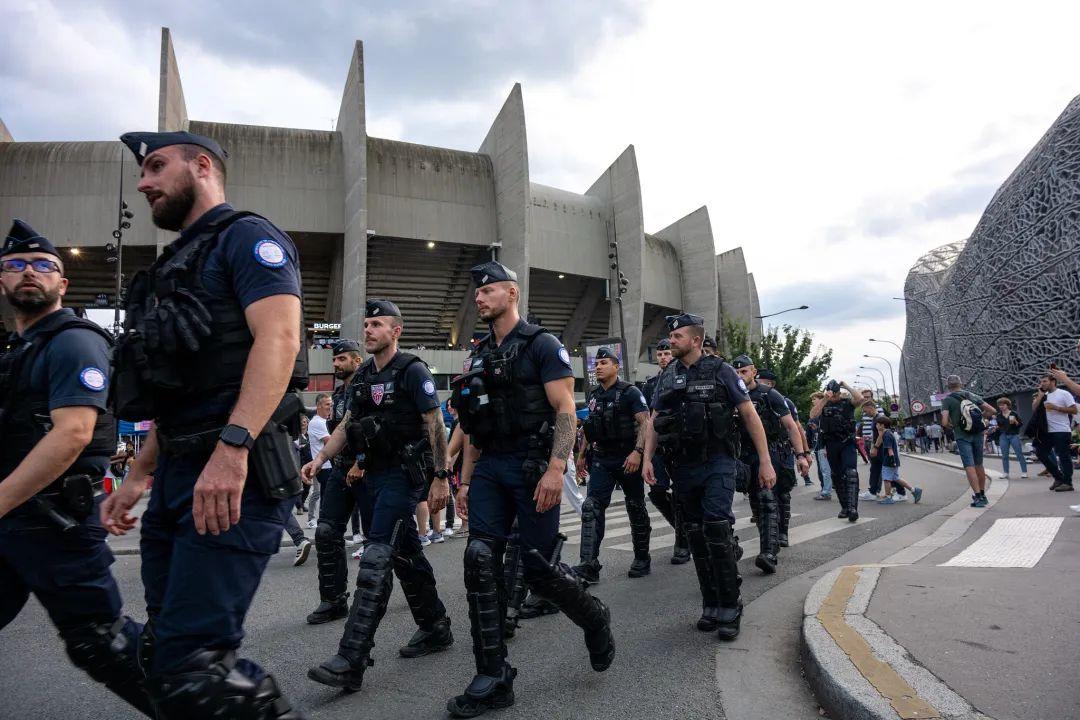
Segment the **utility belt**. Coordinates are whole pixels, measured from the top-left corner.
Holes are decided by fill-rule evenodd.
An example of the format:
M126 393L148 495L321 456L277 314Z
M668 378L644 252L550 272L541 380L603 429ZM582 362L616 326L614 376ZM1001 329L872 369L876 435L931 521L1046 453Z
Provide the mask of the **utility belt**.
M621 461L635 449L633 443L627 444L612 443L608 444L596 442L594 446L598 459L619 459Z
M102 492L102 479L95 481L87 474L78 474L62 478L50 486L58 488L54 491L46 491L38 493L27 502L27 506L33 514L47 519L64 533L76 528L91 515L95 506L95 497Z
M421 488L429 486L433 479L435 470L433 452L426 437L409 442L394 442L386 433L384 421L374 416L366 416L352 419L346 433L350 446L355 450L358 466L369 471L376 471L393 467L398 464L409 479L411 486ZM343 468L348 470L348 455L339 455L343 460Z

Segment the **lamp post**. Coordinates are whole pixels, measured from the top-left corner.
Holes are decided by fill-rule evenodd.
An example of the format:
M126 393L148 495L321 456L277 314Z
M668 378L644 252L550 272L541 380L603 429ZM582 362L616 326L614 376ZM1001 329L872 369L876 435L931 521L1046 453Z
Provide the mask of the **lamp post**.
M869 380L872 388L874 388L876 396L880 398L887 395L887 392L883 390L874 378L865 375L857 374L855 379Z
M941 385L943 374L940 359L937 335L936 318L932 308L925 302L917 299L905 296L906 297L895 297L892 299L907 302L913 302L919 305L925 309L930 317L932 328L932 334L935 362L935 369L937 377L935 381L939 393L943 390Z
M882 386L887 388L887 382L885 379L884 372L878 368L869 366L858 366L858 369L867 370L873 370L880 374L882 379Z
M907 405L910 410L912 400L910 392L910 376L906 364L905 354L901 346L894 342L885 340L870 338L869 341L889 344L898 349L900 356L901 368L904 374L903 388L905 392Z
M898 400L899 398L895 377L895 373L890 361L886 358L881 356L876 356L864 354L864 358L878 359L884 361L890 369L889 378L892 382L892 392L897 395Z
M122 271L122 243L123 231L131 227L131 219L135 216L123 199L124 159L126 153L121 151L120 164L119 193L117 227L111 234L116 244L107 243L105 247L105 259L107 263L115 263L114 310L113 334L117 337L121 334L122 326L120 319L122 286L124 278Z
M809 305L801 305L801 306L790 308L772 313L763 315L756 316L756 319L762 319L782 314L793 311L797 311L809 309Z
M628 290L629 281L620 270L618 249L617 234L609 244L610 251L607 258L611 261L610 268L613 272L616 283L615 293L611 289L611 284L609 279L609 299L614 300L618 305L618 316L621 336L625 347L627 342L625 328L623 296ZM624 378L627 382L631 382L630 358L624 358L621 369ZM614 218L612 224L612 232L616 233Z

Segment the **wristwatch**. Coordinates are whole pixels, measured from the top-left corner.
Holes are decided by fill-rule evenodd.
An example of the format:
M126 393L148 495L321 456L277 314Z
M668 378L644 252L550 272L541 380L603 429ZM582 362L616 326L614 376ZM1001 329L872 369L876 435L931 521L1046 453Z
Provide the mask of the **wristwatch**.
M644 456L644 448L640 446L636 446L634 449L635 452L639 453L639 455Z
M228 424L223 429L219 438L221 442L234 447L244 448L250 450L253 445L255 440L250 433L245 427L234 424Z
M448 478L449 474L447 470L443 469L434 472L434 477L437 479L444 480Z

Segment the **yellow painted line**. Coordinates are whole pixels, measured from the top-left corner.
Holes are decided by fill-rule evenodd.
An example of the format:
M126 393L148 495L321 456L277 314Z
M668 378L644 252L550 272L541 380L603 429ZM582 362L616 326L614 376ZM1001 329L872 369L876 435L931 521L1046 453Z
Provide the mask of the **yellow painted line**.
M862 566L850 566L843 568L816 617L836 643L847 655L858 670L890 703L899 716L905 720L923 720L943 717L941 713L922 697L889 665L876 657L864 637L847 623L844 616L847 605L854 592Z

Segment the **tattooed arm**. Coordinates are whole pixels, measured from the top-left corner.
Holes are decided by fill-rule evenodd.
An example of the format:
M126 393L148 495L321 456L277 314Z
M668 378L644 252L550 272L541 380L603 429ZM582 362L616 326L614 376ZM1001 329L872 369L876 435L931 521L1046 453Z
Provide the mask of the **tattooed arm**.
M429 444L433 454L434 462L434 468L438 471L445 471L446 466L447 446L446 429L440 408L434 408L422 414L427 433ZM446 506L449 495L449 481L445 478L435 478L431 485L428 498L429 512L437 513Z
M643 463L645 442L648 434L648 428L650 421L650 415L647 409L634 414L634 419L636 426L635 447L624 460L623 467L624 472L630 474L634 474L640 471Z
M566 469L567 459L572 451L576 435L575 410L573 391L574 378L569 377L550 381L544 384L545 391L548 401L555 411L553 446L547 469L537 486L534 496L537 512L543 513L558 505L561 501L562 487L562 476Z

